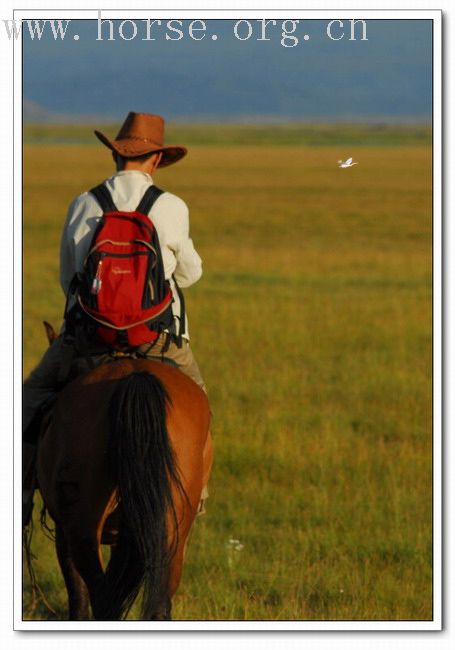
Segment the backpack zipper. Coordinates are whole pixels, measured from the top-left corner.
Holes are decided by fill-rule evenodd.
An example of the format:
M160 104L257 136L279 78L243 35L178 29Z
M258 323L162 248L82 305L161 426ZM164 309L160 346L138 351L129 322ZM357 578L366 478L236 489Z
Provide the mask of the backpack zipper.
M104 257L100 256L97 267L94 279L93 280L90 293L93 295L96 295L100 292L102 284L101 275L102 266L103 262L103 258Z

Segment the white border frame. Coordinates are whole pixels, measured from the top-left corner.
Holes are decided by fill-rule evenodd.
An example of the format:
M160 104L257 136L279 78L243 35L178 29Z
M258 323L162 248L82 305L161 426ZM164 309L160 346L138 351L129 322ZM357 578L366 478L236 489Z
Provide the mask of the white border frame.
M173 9L127 10L113 10L100 8L103 19L173 18L177 12L179 19L203 19L207 21L216 19L267 18L312 20L362 18L366 20L405 20L416 19L433 21L433 496L433 621L187 621L153 622L128 621L120 622L79 622L23 621L22 616L21 491L20 480L21 436L17 434L18 425L21 421L22 367L22 336L14 336L14 415L15 429L14 452L14 503L15 507L14 538L14 630L110 630L170 630L174 631L211 630L223 631L246 630L277 631L437 631L442 629L442 473L442 228L442 87L442 14L437 10L308 10L177 10ZM14 41L14 250L14 322L16 333L22 325L22 37ZM98 10L62 10L18 9L13 12L14 20L35 19L98 19Z

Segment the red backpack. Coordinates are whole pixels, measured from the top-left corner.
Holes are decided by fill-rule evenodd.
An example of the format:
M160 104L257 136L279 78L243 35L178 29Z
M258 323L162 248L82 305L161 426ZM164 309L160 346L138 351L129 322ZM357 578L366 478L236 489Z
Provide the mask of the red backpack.
M173 318L171 303L173 299L169 282L165 278L161 250L156 229L148 216L151 207L163 191L153 185L148 188L135 211L131 212L117 210L107 187L102 184L90 190L104 211L93 237L84 265L83 272L78 274L76 294L78 305L95 327L96 337L102 342L113 348L135 347L156 340L162 330L172 326Z

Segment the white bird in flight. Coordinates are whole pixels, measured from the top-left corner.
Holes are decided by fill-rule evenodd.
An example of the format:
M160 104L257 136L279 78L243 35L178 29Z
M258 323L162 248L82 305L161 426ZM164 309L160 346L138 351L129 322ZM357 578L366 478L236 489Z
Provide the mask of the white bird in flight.
M338 163L340 168L346 168L351 167L359 163L355 162L353 162L353 157L349 158L345 161L339 160Z

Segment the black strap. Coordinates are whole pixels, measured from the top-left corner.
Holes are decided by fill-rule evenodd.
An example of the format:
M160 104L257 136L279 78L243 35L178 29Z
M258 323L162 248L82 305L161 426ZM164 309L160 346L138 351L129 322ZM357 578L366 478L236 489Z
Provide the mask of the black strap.
M114 212L118 210L113 200L109 190L105 184L103 182L89 191L96 199L103 211L104 212ZM152 184L145 192L136 210L136 211L146 215L149 213L154 203L164 191Z
M148 215L151 209L155 202L164 191L154 185L150 185L145 192L139 204L135 211L145 215Z
M71 296L75 294L78 286L79 284L79 274L75 273L72 278L67 292L64 311L64 318L65 320L68 313L68 309Z
M97 186L91 189L90 192L95 197L103 211L103 213L110 212L116 212L117 208L113 201L112 197L109 190L103 182Z
M177 335L180 340L185 332L185 302L183 294L176 280L174 274L172 276L180 304L179 331Z
M125 330L118 330L117 333L117 342L118 344L121 348L122 349L130 347L128 339L128 332Z

